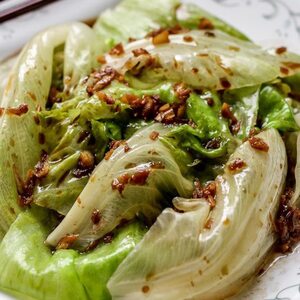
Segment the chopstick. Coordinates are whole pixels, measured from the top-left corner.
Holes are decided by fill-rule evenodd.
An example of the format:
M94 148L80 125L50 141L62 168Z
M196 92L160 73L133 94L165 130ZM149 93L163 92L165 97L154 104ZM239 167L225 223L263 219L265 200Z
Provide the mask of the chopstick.
M0 4L0 23L1 23L8 20L25 13L34 9L38 8L56 0L11 0L9 1L5 1L1 3Z

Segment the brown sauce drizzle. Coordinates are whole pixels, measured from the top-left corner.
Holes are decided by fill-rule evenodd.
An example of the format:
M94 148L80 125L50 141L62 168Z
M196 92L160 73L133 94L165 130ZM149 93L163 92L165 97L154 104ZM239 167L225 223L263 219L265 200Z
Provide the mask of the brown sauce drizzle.
M99 224L99 223L101 219L101 215L99 210L98 209L94 209L92 213L91 218L92 223L96 225Z
M155 141L155 139L156 141L159 136L159 132L155 131L153 131L149 134L151 135L149 136L151 140Z
M221 113L222 117L223 117L229 120L230 122L230 126L229 124L230 131L234 134L238 133L238 132L240 129L240 123L234 115L232 111L232 107L227 103L225 101L222 105L221 109Z
M279 47L275 50L276 54L280 55L286 52L287 50L287 48L285 47Z
M6 109L6 113L10 115L15 115L20 116L27 113L29 109L27 104L23 103L24 104L21 104L17 107L11 107Z
M228 169L233 172L236 172L241 170L246 167L246 163L242 159L238 158L236 159L228 165Z
M191 89L190 89L183 83L176 83L174 86L174 90L176 95L179 99L181 102L185 102L189 97L191 93Z
M68 235L64 236L66 237L61 238L56 247L56 250L66 249L70 248L71 245L78 239L79 235L77 234L72 234Z
M29 170L27 178L25 182L21 182L21 190L19 193L19 197L18 202L21 207L24 207L30 205L33 200L32 196L36 185L39 181L41 179L45 177L49 172L48 154L44 151L42 151L41 158L39 162L37 164L34 169L35 170Z
M183 40L186 42L192 42L194 40L192 36L189 36L187 35L183 37Z
M95 159L92 153L88 151L82 151L80 154L80 156L77 164L77 168L72 172L73 174L76 178L80 178L91 174L95 166Z
M212 22L208 19L203 17L202 19L201 17L198 27L198 29L203 30L213 30L214 28L214 26Z
M118 190L118 191L121 195L124 189L127 184L136 185L142 185L146 184L146 182L152 170L159 169L164 169L165 167L162 162L158 161L154 161L150 163L150 165L141 169L138 169L135 173L131 174L129 173L125 173L121 175L114 179L113 180L111 184L112 190Z
M122 43L119 43L115 45L109 52L110 55L119 56L120 56L125 53Z
M127 104L131 107L133 116L136 117L142 118L146 120L153 119L158 122L169 124L177 122L181 123L184 119L186 107L186 104L183 102L189 95L185 89L177 88L177 90L181 90L179 92L181 98L180 103L174 103L170 104L166 103L160 101L159 96L147 96L139 97L135 95L131 94L127 94L122 97L121 101Z
M293 190L288 187L282 196L281 195L279 207L275 221L276 230L278 237L277 248L280 252L284 253L292 251L294 245L300 241L300 209L296 207L290 205L289 203L293 195Z
M123 140L120 140L116 141L112 141L109 145L110 150L107 152L106 153L104 157L105 160L109 160L114 151L119 147L119 146L124 145L124 152L128 152L130 149L130 148L127 143L127 142Z
M152 41L153 45L158 45L168 43L170 42L169 37L169 32L166 30L165 30L161 32L154 36L153 35Z
M90 74L88 81L88 85L86 90L89 96L92 96L94 93L99 91L103 89L109 85L115 78L118 79L118 75L116 71L112 68L108 66L107 65L104 69L98 70Z
M248 139L249 142L251 147L257 150L264 152L268 152L269 148L268 144L262 139L258 137L254 136Z
M132 50L132 54L133 53L135 57L137 57L141 55L149 55L149 53L146 49L140 48Z
M192 196L195 199L199 198L203 198L207 200L212 210L215 207L216 203L215 197L216 195L216 191L217 185L216 187L216 182L213 181L208 183L203 187L201 185L200 181L196 180L194 183L194 188L195 186Z

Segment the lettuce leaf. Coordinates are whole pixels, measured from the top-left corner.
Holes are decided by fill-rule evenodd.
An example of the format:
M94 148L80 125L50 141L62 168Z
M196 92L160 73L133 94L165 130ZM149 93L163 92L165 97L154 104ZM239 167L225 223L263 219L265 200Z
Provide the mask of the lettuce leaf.
M63 66L64 68L65 90L72 91L76 86L81 78L90 73L92 69L98 65L97 58L99 54L101 49L100 42L94 30L85 24L80 23L72 27L65 42L64 53L64 62Z
M160 101L168 103L180 102L174 90L174 84L171 82L156 83L152 84L151 83L141 87L137 81L135 77L132 76L127 79L129 79L129 86L124 84L119 83L115 81L107 88L102 91L111 96L115 99L119 99L123 96L128 94L133 95L140 97L144 96L159 96Z
M289 131L297 131L300 129L295 120L292 109L287 102L285 96L276 87L272 86L266 86L261 89L259 97L259 108L258 115L261 120L263 128L276 128L282 132Z
M170 208L165 209L160 215L155 223L146 234L141 242L121 264L113 275L108 284L113 299L186 299L186 295L195 299L224 299L238 291L248 278L256 272L267 252L274 242L273 225L271 219L275 217L286 177L287 161L284 144L278 132L273 128L260 133L257 137L262 138L269 146L269 152L262 152L252 148L247 141L239 147L230 158L223 175L216 177L216 206L211 212L205 199L190 199L174 198L173 205L184 213L180 213ZM227 166L238 158L246 163L244 169L232 173ZM210 218L211 228L204 226Z
M122 220L132 220L138 214L142 215L149 225L155 220L164 206L170 205L169 199L178 194L184 197L190 196L193 189L192 181L182 176L179 165L174 159L169 149L159 140L170 130L160 124L153 124L136 133L124 144L115 149L110 158L101 162L96 168L90 178L88 183L62 222L48 237L46 242L55 247L60 239L68 234L75 233L79 235L74 246L78 248L86 247L89 243L105 235L119 225ZM92 223L91 216L96 208L101 216L100 221L96 224ZM153 132L160 134L155 140L150 137Z
M223 101L231 105L234 114L240 124L240 129L237 134L238 137L242 139L248 136L251 129L255 127L257 124L258 111L260 86L254 86L252 87L243 88L232 90L226 91L222 98Z
M158 77L158 83L164 80L178 82L183 82L197 89L212 90L219 90L240 88L250 86L258 85L275 79L278 77L286 77L287 73L291 75L298 71L300 67L300 60L299 56L293 55L288 62L289 57L272 55L255 44L235 38L223 32L216 30L207 31L203 30L193 30L185 34L177 34L169 35L169 42L156 45L153 44L151 38L142 39L128 44L124 47L125 53L120 56L111 55L109 54L105 56L107 64L115 69L122 74L130 73L131 69L135 72L142 72L138 75L146 82ZM156 60L156 64L150 68L145 67L149 61L149 54L134 56L132 51L140 48L147 50L150 54ZM184 40L187 35L189 37L189 41ZM284 67L285 72L282 71Z
M55 222L47 211L40 208L34 208L21 213L11 227L0 245L0 289L12 294L21 299L57 299L58 296L60 300L77 299L111 299L110 295L106 287L106 283L117 267L120 263L135 246L139 242L145 230L137 223L130 224L124 228L118 229L115 233L115 237L110 244L100 243L98 247L92 252L85 253L81 254L73 250L59 250L54 253L44 244L44 240L48 233L55 224Z
M179 24L185 28L193 29L197 29L199 25L201 19L204 18L208 19L212 23L215 28L235 37L236 37L242 40L249 41L249 38L232 26L218 18L212 15L203 9L196 5L188 3L187 4L183 3L177 10L177 19Z
M283 79L283 83L284 81L287 85L288 84L291 89L292 94L296 95L300 95L300 88L299 84L300 80L300 73L296 73L295 75L291 76L289 76Z
M67 25L57 26L40 33L26 45L18 57L8 79L6 87L1 98L0 107L6 109L0 119L0 148L3 154L0 164L0 174L6 174L1 176L0 185L0 204L1 208L0 229L0 240L20 211L18 204L18 194L22 192L27 176L27 172L34 167L41 155L41 150L49 150L54 139L49 139L44 142L40 142L40 138L44 133L42 127L36 120L36 111L45 108L50 88L52 84L52 72L57 69L56 79L65 81L68 74L68 90L72 89L79 77L89 73L96 60L95 52L91 50L95 48L92 29L81 23L72 23ZM16 108L22 105L27 109L27 113L19 115L9 113L9 108ZM59 75L62 71L62 65L65 69L64 76ZM66 57L62 60L59 56L63 52Z
M34 38L21 53L3 91L3 75L0 76L0 138L0 151L4 154L0 164L0 239L7 232L0 246L0 289L23 299L111 299L106 284L118 267L108 286L115 299L170 299L191 297L216 299L238 289L255 270L274 241L268 217L274 217L280 193L284 184L287 164L285 150L276 128L281 131L299 131L293 112L283 94L274 86L260 86L279 77L288 76L286 80L294 94L299 93L296 84L300 58L292 54L274 55L249 42L242 33L193 5L183 5L178 9L178 0L157 1L125 0L116 8L105 12L97 21L93 29L83 24L75 23L50 29ZM173 87L176 82L184 82L189 86L204 91L201 95L192 93L187 102L186 115L193 126L183 125L166 126L130 119L130 107L120 99L125 95L158 95L162 102L171 103L179 101ZM126 43L130 37L142 39L125 46L125 54L117 57L109 54L105 56L107 63L124 75L128 85L115 81L102 91L117 100L113 106L87 94L84 76L89 74L98 64L96 57L117 43ZM244 138L257 122L257 114L265 131L259 134L270 146L269 153L258 152L245 143L236 150L225 167L222 163L240 142L229 131L227 121L220 116L221 100L231 104L235 115L242 122L237 138ZM49 174L39 182L34 193L32 208L22 213L17 204L18 194L22 191L27 174L39 159L42 149L48 152ZM216 29L187 32L169 36L170 43L153 45L151 38L144 38L149 31L180 24L194 30L202 17L209 18ZM198 177L204 182L222 171L223 175L217 177L217 205L212 211L204 199L191 199L195 171L202 169ZM103 242L92 252L82 254L74 250L59 250L54 253L44 243L54 246L68 234L80 234L73 248L84 249L113 231L115 237L109 246ZM89 151L99 164L90 178L88 174L80 178L73 176L82 151ZM50 110L44 111L50 87L57 87L62 97L62 103L54 103ZM239 173L230 173L227 166L237 158L245 159L246 167ZM156 61L151 68L147 68L148 55L132 56L132 49L145 48ZM138 223L130 223L120 229L122 222L140 218L151 228L137 248L146 229ZM295 156L296 191L292 202L298 201L299 192L299 155ZM24 103L28 106L28 112L19 116L9 113L9 109ZM130 138L126 144L123 140L101 161L110 141L124 138ZM58 222L53 217L51 209L66 216L55 230L49 235ZM212 140L217 140L220 147L212 148L207 145ZM99 223L91 219L95 211L99 214ZM134 251L119 268L118 266L133 248ZM299 150L300 138L296 132L297 144L293 150ZM214 106L206 104L209 98L213 98ZM211 218L213 222L209 230L206 225ZM42 134L46 142L39 142ZM202 168L194 168L198 163Z
M82 92L83 87L79 87L73 98L66 100L61 103L55 103L50 110L42 111L37 114L39 118L42 129L45 139L45 148L49 154L48 161L50 169L48 175L40 181L33 195L33 201L38 205L53 209L61 214L65 215L69 210L87 182L88 173L82 178L78 179L73 173L76 169L78 164L80 153L84 151L88 151L94 156L96 163L99 163L102 159L110 141L122 139L122 132L120 126L115 121L123 121L127 120L127 105L117 101L115 105L109 105L104 102L99 100L96 96L89 97L86 92Z
M162 27L169 27L175 24L176 16L176 8L179 3L179 0L167 0L163 1L155 0L148 2L141 0L123 0L116 8L107 10L98 18L94 26L94 29L100 39L103 41L102 50L104 52L119 42L127 43L129 38L134 38L139 39L144 37L149 32L153 30L157 30Z
M20 116L14 114L4 113L0 118L0 149L2 156L0 163L0 172L1 176L0 185L0 206L1 210L0 227L0 240L20 211L17 203L18 195L22 188L22 182L25 181L28 170L32 168L39 159L43 146L38 142L41 129L35 122L33 117L37 106L45 107L51 82L53 51L56 47L64 42L70 29L73 25L68 25L55 27L39 34L25 47L19 56L11 72L0 103L0 107L7 108L17 107L25 103L28 107L28 112Z
M221 104L219 97L216 93L207 92L202 95L198 95L194 93L187 99L187 118L194 123L194 127L187 124L174 127L166 137L173 144L186 150L193 150L193 153L201 157L215 158L223 156L227 153L227 142L232 139L231 133L230 133L227 122L220 116ZM208 142L213 139L217 140L219 146L211 148L206 146ZM212 99L214 104L211 107L207 102Z
M40 180L34 191L33 198L33 202L38 205L52 209L63 215L65 215L70 209L77 197L81 193L88 180L88 176L86 175L77 179L72 173L77 167L80 155L80 151L76 151L74 154L66 156L64 159L56 160L48 160L49 168L49 172L46 177Z

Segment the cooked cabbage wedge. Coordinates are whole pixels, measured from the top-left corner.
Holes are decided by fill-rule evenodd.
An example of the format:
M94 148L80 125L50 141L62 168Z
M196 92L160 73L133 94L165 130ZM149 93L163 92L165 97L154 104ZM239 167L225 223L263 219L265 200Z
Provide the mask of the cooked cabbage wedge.
M80 299L84 300L105 299L192 299L211 300L224 299L238 293L250 278L256 274L273 245L285 252L291 250L300 237L299 197L300 193L300 120L299 85L300 57L284 48L266 50L254 44L241 32L197 7L174 0L158 1L124 0L116 7L101 14L92 28L82 23L72 23L51 28L39 34L29 42L18 56L0 65L0 230L0 290L20 299Z

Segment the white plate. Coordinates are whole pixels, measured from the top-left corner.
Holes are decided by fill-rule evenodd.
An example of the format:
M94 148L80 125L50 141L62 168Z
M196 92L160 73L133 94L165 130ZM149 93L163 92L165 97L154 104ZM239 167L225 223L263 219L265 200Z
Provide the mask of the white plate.
M184 2L194 2L241 30L256 42L266 45L287 46L289 49L300 53L300 0L190 0ZM104 1L98 0L62 0L4 23L0 24L0 61L11 54L16 53L27 40L39 31L51 25L65 22L73 20L86 20L96 17L100 11L107 7L116 4L117 0ZM241 295L233 299L236 300L300 300L300 247L294 253L280 259L262 276L254 280L254 283ZM6 300L12 298L0 293L0 300Z

